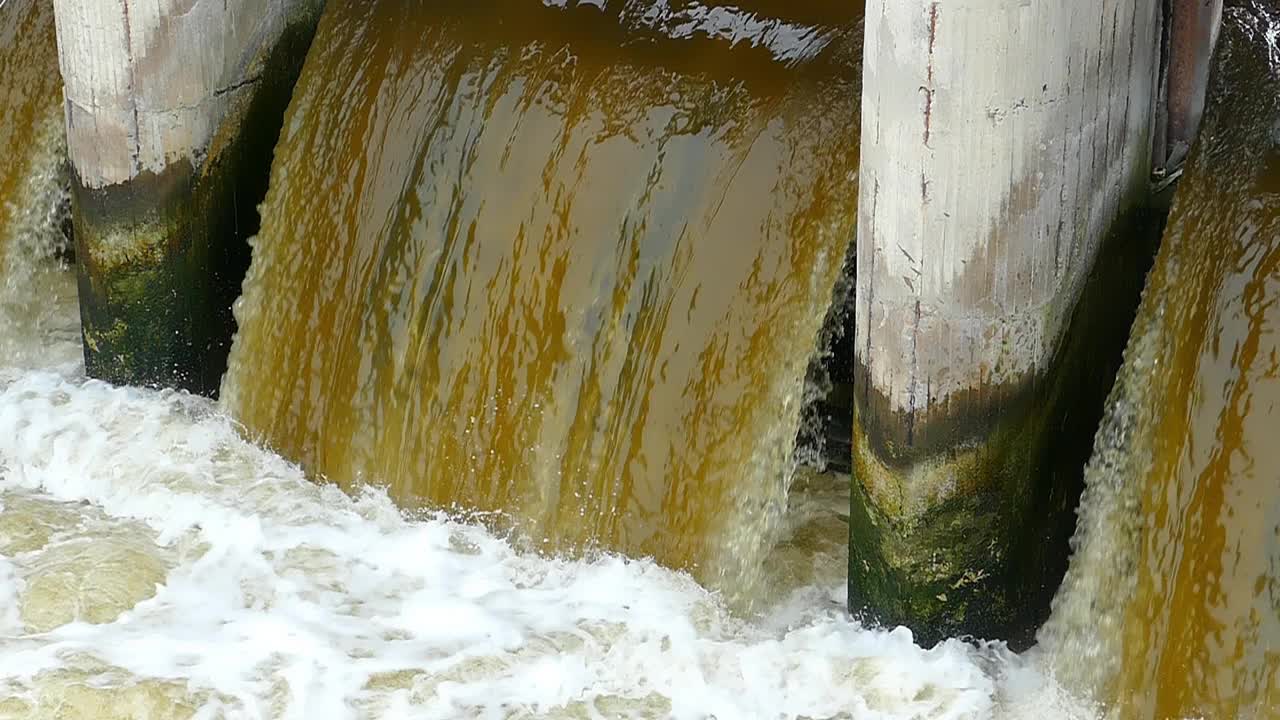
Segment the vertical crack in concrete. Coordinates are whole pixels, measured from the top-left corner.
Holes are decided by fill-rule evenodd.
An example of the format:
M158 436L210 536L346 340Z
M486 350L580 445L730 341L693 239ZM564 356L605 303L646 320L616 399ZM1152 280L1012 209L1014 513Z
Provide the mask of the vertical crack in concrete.
M923 407L917 398L920 371L918 350L921 316L921 298L925 291L923 270L925 251L918 262L909 256L916 280L913 290L916 296L913 323L911 329L911 365L907 393L906 443L910 447L914 442L914 428L917 409ZM932 110L935 89L934 85L935 61L939 15L939 2L931 2L929 10L929 23L925 95L923 144L930 149ZM920 181L922 228L927 224L927 214L925 207L928 202L929 181L927 171L921 173ZM922 237L922 242L927 242L927 237ZM923 408L927 410L927 403Z
M141 170L140 160L141 154L141 127L139 118L137 76L133 52L131 24L129 4L129 0L121 0L125 37L125 56L130 85L129 96L133 118L132 139L133 143L132 154L133 166L131 170L131 175L136 174Z
M1062 244L1067 231L1066 223L1067 215L1062 209L1067 207L1067 194L1069 187L1068 166L1068 148L1071 129L1071 116L1064 112L1062 116L1063 120L1063 127L1061 138L1062 152L1058 171L1060 180L1057 220L1057 226L1055 236L1054 270L1056 275L1060 275L1064 271L1065 263L1062 253ZM1072 67L1072 60L1067 57L1063 97L1065 100L1071 87ZM1067 239L1068 244L1072 241Z
M869 257L870 262L866 272L867 281L866 296L866 319L862 326L862 330L865 342L862 361L864 366L868 370L867 379L864 385L864 406L870 403L870 390L872 383L870 372L871 363L872 335L872 316L875 297L876 241L876 217L880 188L878 178L874 178L873 183L873 193L866 240L870 245ZM863 242L861 232L855 242Z
M906 425L906 444L911 447L914 443L914 427L917 407L916 396L919 372L918 353L918 341L920 333L921 309L921 303L918 296L914 306L914 317L912 329L912 360L911 375L908 390L909 407Z
M1128 58L1126 66L1128 73L1126 87L1131 88L1135 86L1134 74L1139 71L1134 62L1134 52L1139 40L1135 36L1137 25L1138 3L1133 3L1132 8L1132 13L1128 28ZM1123 130L1127 135L1133 132L1129 122L1129 116L1132 93L1125 92L1125 104L1121 122ZM1126 182L1130 175L1130 162L1131 152L1122 145L1121 176ZM1152 80L1154 87L1159 88L1159 63L1156 64L1156 69L1151 73L1155 76Z
M929 146L931 131L931 117L934 94L934 62L937 36L939 3L934 1L930 6L929 21L928 56L927 67L927 80L926 85L923 89L925 93L924 124L923 140L925 147Z

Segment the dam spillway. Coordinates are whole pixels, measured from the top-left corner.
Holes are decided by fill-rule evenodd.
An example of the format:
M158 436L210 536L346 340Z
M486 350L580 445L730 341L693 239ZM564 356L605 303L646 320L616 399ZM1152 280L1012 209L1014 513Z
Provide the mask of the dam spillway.
M1086 477L1071 567L1037 647L1016 655L999 639L933 638L846 613L850 477L800 466L794 449L816 363L845 317L835 308L858 209L861 11L834 3L440 2L429 11L386 0L328 7L283 121L243 295L235 308L240 330L218 402L171 389L105 384L84 364L65 209L68 177L59 114L52 4L0 1L0 63L19 56L0 79L6 152L0 164L0 308L0 720L190 718L1135 718L1277 718L1276 611L1275 305L1277 12L1269 1L1228 3L1202 133L1191 153ZM1122 323L1123 305L1106 292L1077 311ZM1050 444L1087 444L1089 437L1062 429Z

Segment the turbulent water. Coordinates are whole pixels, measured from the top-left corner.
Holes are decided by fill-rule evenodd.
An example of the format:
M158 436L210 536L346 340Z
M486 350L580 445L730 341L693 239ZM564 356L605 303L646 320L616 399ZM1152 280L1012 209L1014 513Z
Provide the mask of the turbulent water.
M68 374L29 371L0 391L0 499L0 718L396 718L746 718L811 717L902 718L1085 717L1050 683L1024 662L992 648L978 650L953 640L929 652L912 645L908 632L867 631L809 600L756 623L739 622L686 575L618 557L566 562L518 552L480 527L439 518L408 519L382 494L350 495L308 482L297 468L241 439L234 424L207 402L180 395L110 387Z
M0 720L168 720L174 718L890 718L1089 717L1090 709L1067 696L1032 663L1000 649L951 641L925 652L906 633L863 629L843 613L848 478L800 474L763 567L769 588L761 614L745 620L687 574L610 553L569 560L519 548L484 525L441 514L404 512L382 490L345 491L310 481L299 467L259 445L216 403L179 393L112 387L83 377L72 272L58 264L62 158L58 134L39 122L4 137L2 199L17 209L0 223L0 491ZM446 252L462 252L445 284L480 262L475 294L518 292L507 314L513 330L536 320L534 269L559 278L558 291L628 332L591 334L585 316L560 319L574 335L528 349L528 334L491 346L493 358L561 360L588 337L603 338L587 355L620 378L648 377L656 389L682 380L679 361L660 369L614 355L668 341L654 326L711 332L716 343L684 358L754 399L743 417L758 422L762 401L788 433L796 410L766 382L765 368L802 373L742 334L747 327L790 354L817 330L795 318L829 288L839 260L842 206L812 193L850 190L849 153L821 156L827 134L850 130L850 118L798 128L808 106L848 110L846 89L822 100L823 76L793 93L731 80L736 64L788 69L809 56L785 54L785 24L683 5L644 27L728 44L731 53L690 58L679 72L618 61L619 48L573 44L586 60L566 64L565 45L487 44L480 37L393 23L376 8L354 3L327 23L325 33L372 31L359 20L381 17L383 47L355 69L369 83L383 73L437 99L410 112L394 99L418 97L395 83L341 111L294 112L285 154L306 152L305 139L336 121L405 132L445 133L438 159L424 152L426 138L366 148L366 134L334 135L335 165L308 167L319 203L292 219L317 234L292 236L300 255L348 237L368 266L326 255L330 272L382 272L388 279L363 285L376 300L413 289L403 273ZM51 30L47 3L0 1L0 56ZM495 249L425 228L427 214L511 230L529 254L492 258ZM494 188L465 198L445 192L457 208L414 205L433 166L488 177ZM649 417L666 419L661 443L677 443L677 428L735 429L719 396L705 397L703 424L685 427L657 390ZM3 67L0 94L51 78L52 45L32 46L29 60ZM627 110L628 96L606 105L611 76L653 93L669 78L680 95ZM481 114L498 138L452 138L448 113ZM404 358L402 344L384 348L351 328L359 342L337 360ZM293 393L294 385L265 357L251 394ZM46 113L48 96L9 94L0 112ZM364 187L379 203L355 209L322 180ZM786 273L761 238L792 236L776 250L819 272ZM301 335L272 340L299 358L320 350ZM600 271L569 268L565 232ZM406 299L398 337L404 343L423 307ZM616 259L627 285L605 285L603 306L591 302ZM687 244L657 245L658 226L687 229ZM571 366L542 391L575 386L583 365ZM537 93L557 74L571 76L558 99ZM649 162L648 181L617 171L623 163ZM686 296L663 295L682 261ZM320 310L275 306L279 322ZM817 32L800 38L821 50L838 40ZM639 465L660 460L632 455L636 477L658 477ZM483 330L448 324L459 343ZM439 350L440 336L423 336L422 357ZM752 248L746 275L731 248ZM600 404L601 423L630 418ZM375 315L352 309L347 322L379 322ZM439 300L439 314L456 317L462 306ZM491 436L504 442L529 439L507 429ZM730 189L749 194L750 205L726 199ZM544 192L560 201L519 207ZM405 468L427 462L405 447ZM242 367L238 403L251 400ZM583 234L610 227L609 244ZM767 292L788 300L773 306L755 298ZM692 299L694 273L711 273ZM492 359L463 344L473 363ZM390 402L381 412L417 412ZM563 150L548 160L546 142Z
M1162 249L1150 277L1132 339L1087 478L1076 556L1041 641L1064 677L1113 701L1117 717L1280 718L1280 41L1280 15L1269 2L1229 9L1224 23L1205 123L1179 188Z
M439 718L915 718L1280 717L1280 445L1280 16L1257 8L1228 11L1204 136L1191 159L1091 469L1072 569L1038 649L1020 658L998 645L948 641L926 652L903 630L865 629L844 614L848 477L789 471L801 380L851 227L856 135L856 44L838 31L848 14L814 2L808 15L761 1L734 8L688 3L628 3L614 16L587 2L457 5L427 21L390 2L333 3L282 143L240 320L244 327L223 405L180 393L113 387L83 377L73 274L61 264L64 169L50 3L0 0L0 720ZM655 560L579 550L598 534L605 546L716 577L746 538L762 551L733 558L758 573L756 614L730 612L725 596ZM451 504L513 512L507 521L440 511ZM262 437L312 473L262 445Z
M254 434L310 471L348 488L373 482L406 506L468 508L547 552L612 549L680 568L741 597L761 586L751 582L782 516L808 361L856 223L859 17L852 9L827 28L732 9L631 3L616 14L586 3L442 2L429 14L384 1L329 5L290 108L238 317L240 329L222 391L226 405Z

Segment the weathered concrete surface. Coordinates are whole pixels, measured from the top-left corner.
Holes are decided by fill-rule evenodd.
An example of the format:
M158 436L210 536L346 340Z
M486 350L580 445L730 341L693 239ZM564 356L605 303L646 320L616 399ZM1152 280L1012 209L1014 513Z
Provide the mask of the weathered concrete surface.
M1118 358L1142 273L1142 244L1129 235L1148 192L1161 34L1160 3L1153 0L1090 0L1068 3L1028 3L1009 0L870 0L867 10L863 98L863 145L856 291L854 481L850 570L850 607L885 622L908 624L925 642L958 632L1007 637L1021 634L1046 612L1054 574L1064 570L1071 511L1091 431ZM1105 266L1118 275L1117 285L1090 279L1107 237L1117 237ZM1096 313L1076 315L1078 329L1066 332L1087 284L1093 283Z
M249 256L245 238L257 229L256 206L265 192L271 156L289 94L307 50L321 4L319 0L119 0L99 2L55 0L60 61L65 86L68 148L76 180L73 190L86 362L89 374L119 383L170 385L211 393L217 389L234 325L229 311Z

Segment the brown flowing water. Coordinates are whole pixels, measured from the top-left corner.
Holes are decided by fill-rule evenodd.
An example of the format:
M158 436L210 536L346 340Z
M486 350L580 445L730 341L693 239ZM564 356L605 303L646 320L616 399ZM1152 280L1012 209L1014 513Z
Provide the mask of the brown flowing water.
M112 387L83 378L73 276L57 259L65 181L51 3L0 1L0 720L167 718L1054 718L1280 718L1280 16L1261 3L1228 11L1203 138L1193 152L1090 470L1073 565L1037 651L1019 658L998 645L951 640L925 651L906 632L863 628L829 605L843 586L843 551L847 479L791 472L804 375L852 230L857 165L858 13L836 4L626 3L606 14L590 2L438 3L430 13L393 1L331 3L284 133L239 318L242 328L221 406L179 393ZM707 582L801 590L791 604L745 620L683 573L616 554L563 555L598 546L688 569ZM463 509L550 552L526 552L457 515L405 514L384 494L313 484L290 460L347 488L379 484L409 507ZM228 409L284 456L247 442ZM1062 690L1056 678L1105 702L1100 708Z
M0 8L0 229L10 236L15 222L38 199L29 197L28 186L41 143L33 142L49 134L48 125L61 126L61 78L59 72L52 2L39 0L7 0Z
M1041 642L1059 665L1059 673L1111 700L1114 716L1125 718L1280 718L1280 42L1280 14L1271 3L1255 2L1226 12L1204 126L1178 189L1162 248L1151 274L1125 362L1088 473L1075 558Z
M4 304L0 318L0 720L620 719L1085 717L1086 709L1033 666L995 644L916 647L909 632L864 628L843 613L848 478L788 472L804 372L852 227L857 131L857 16L839 4L751 2L744 8L686 3L629 3L606 16L590 3L333 3L322 36L343 45L318 45L281 146L256 267L241 314L243 346L226 394L289 458L251 442L224 406L183 393L111 386L84 377L73 273L57 261L62 156L58 133L16 131L12 147L39 152L17 182L50 191L14 201L24 218L5 227ZM640 557L531 553L458 514L406 512L379 489L350 492L314 482L320 472L347 485L386 482L404 504L508 508L528 536L571 551L600 531L604 546L654 554L706 576L738 537L756 541L735 560L780 601L745 619L689 576ZM0 24L11 22L29 2L0 0ZM49 39L24 30L5 36L5 48Z
M7 0L0 5L0 351L6 365L28 365L50 359L43 352L15 339L57 322L53 317L68 303L75 303L74 286L59 274L50 253L67 242L62 235L62 220L67 214L66 170L61 87L52 0Z
M322 32L350 49L318 48L281 147L255 270L241 314L244 343L257 342L261 366L242 364L228 383L227 405L281 409L258 417L271 441L348 486L387 479L406 504L511 506L563 550L586 545L597 527L574 527L575 510L607 529L604 547L709 557L729 546L730 524L697 526L678 513L733 514L751 534L782 523L762 575L782 604L748 620L727 610L722 597L652 560L593 553L578 559L519 550L481 525L440 514L405 513L381 491L342 492L246 438L225 407L180 393L109 387L56 360L79 351L75 302L55 306L60 326L0 325L0 338L36 361L29 366L0 355L0 719L274 718L789 718L1026 717L1030 711L1080 718L1078 703L999 645L917 648L908 632L865 629L843 614L847 478L797 473L784 519L735 502L781 503L805 368L851 231L857 150L839 137L856 138L856 16L826 7L729 9L655 3L656 13L516 5L457 6L430 19L398 13L406 4L336 4ZM568 498L591 466L623 496ZM11 277L47 265L48 245L4 270ZM522 504L528 490L567 493L562 503ZM442 444L450 427L478 461ZM543 449L560 442L575 465ZM428 463L451 463L435 475L416 472Z
M288 115L238 316L240 330L223 387L224 404L255 435L317 475L349 488L368 483L386 487L403 505L476 510L547 552L613 549L682 569L726 590L745 592L783 512L808 363L855 227L860 20L854 8L838 14L831 27L806 27L783 20L742 23L731 33L702 7L607 11L585 3L559 8L532 2L439 3L431 10L385 0L329 5Z

